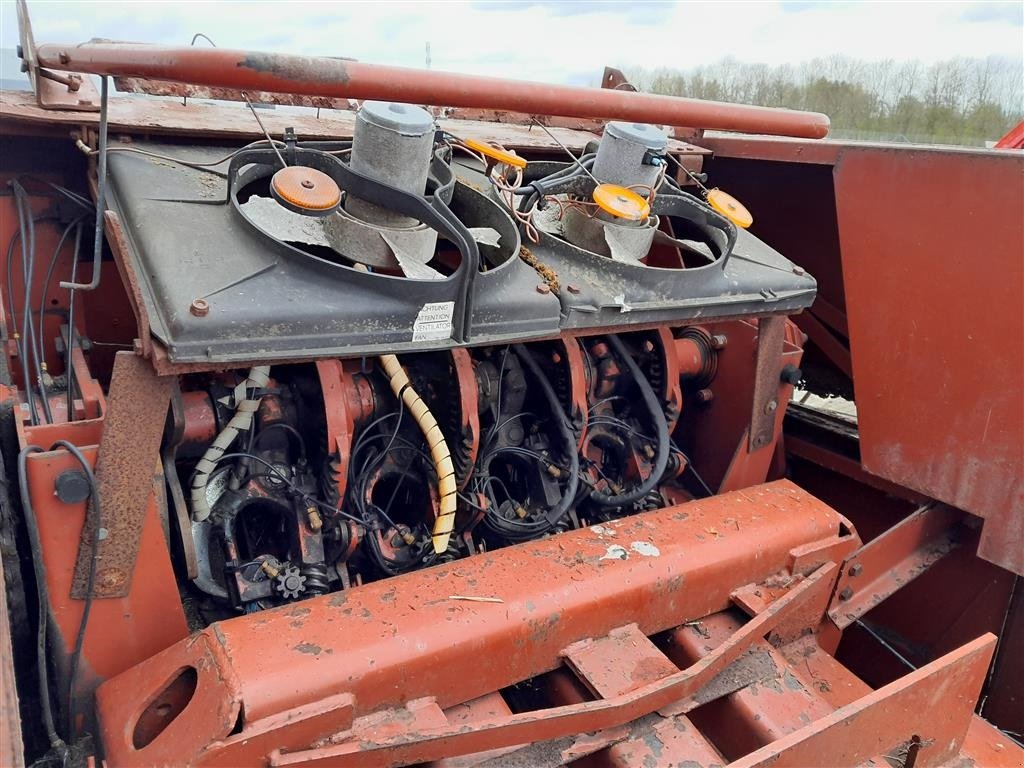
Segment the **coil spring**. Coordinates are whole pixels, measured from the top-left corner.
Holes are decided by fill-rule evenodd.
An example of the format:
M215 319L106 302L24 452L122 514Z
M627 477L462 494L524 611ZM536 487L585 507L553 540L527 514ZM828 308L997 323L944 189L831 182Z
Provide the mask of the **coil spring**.
M305 594L309 596L321 595L328 592L330 585L327 567L323 564L304 564L300 569L301 574L305 577Z

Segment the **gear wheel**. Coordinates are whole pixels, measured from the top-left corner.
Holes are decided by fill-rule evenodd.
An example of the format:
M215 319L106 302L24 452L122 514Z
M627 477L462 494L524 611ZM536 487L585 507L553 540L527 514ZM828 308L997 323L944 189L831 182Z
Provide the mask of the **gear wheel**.
M275 579L275 588L281 595L284 599L295 599L304 591L305 587L306 577L300 574L299 569L293 565L289 565L282 570Z

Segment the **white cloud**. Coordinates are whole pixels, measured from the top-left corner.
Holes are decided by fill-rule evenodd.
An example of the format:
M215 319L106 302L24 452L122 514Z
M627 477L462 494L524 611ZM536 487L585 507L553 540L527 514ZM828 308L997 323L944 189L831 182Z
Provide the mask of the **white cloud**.
M595 84L604 65L685 68L730 56L741 61L781 64L839 53L870 60L918 58L929 62L956 56L979 57L998 55L1022 59L1021 4L946 2L580 2L436 2L432 3L356 2L49 2L38 0L29 3L37 42L77 42L96 37L186 46L195 32L207 33L219 46L351 57L374 63L423 67L426 41L430 42L434 69L560 82ZM12 47L18 42L14 0L0 0L0 47Z

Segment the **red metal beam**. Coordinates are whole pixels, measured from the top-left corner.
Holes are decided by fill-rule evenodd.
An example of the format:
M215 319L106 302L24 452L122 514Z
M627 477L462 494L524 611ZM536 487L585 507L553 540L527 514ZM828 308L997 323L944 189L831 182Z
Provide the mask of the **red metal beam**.
M400 102L519 111L534 114L584 118L618 119L685 127L822 139L829 131L829 118L823 114L605 89L566 86L370 64L340 59L217 49L114 43L88 43L80 45L43 44L36 49L37 65L51 69L121 77L140 77L214 87L343 98L392 100Z
M730 606L730 592L738 585L759 581L783 569L795 547L838 538L841 520L836 513L785 480L657 511L517 546L218 623L103 685L96 699L109 766L200 762L200 757L235 765L267 760L266 745L251 741L253 734L274 728L273 746L293 750L350 727L353 720L430 696L442 710L562 665L562 650L582 639L599 637L634 620L646 636ZM196 670L194 693L187 705L151 739L133 739L133 729L146 709L160 709L170 680L183 669ZM573 732L608 728L609 710ZM329 714L324 708L329 696L350 695L347 710L339 701ZM487 738L464 746L469 753L498 746ZM499 603L453 600L450 595L486 596ZM505 746L533 740L512 734ZM287 712L304 714L280 722Z

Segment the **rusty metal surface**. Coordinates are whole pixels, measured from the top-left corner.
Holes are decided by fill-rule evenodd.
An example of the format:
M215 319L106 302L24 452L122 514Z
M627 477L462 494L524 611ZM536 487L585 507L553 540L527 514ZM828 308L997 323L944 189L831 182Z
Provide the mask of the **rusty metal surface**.
M14 768L22 768L24 764L24 753L17 691L14 683L15 677L11 627L10 623L11 615L8 611L7 592L3 563L0 561L0 682L0 749L0 764Z
M828 134L829 120L822 114L620 91L517 81L471 75L368 64L338 59L201 48L180 48L121 43L85 43L77 46L45 44L36 47L38 63L49 68L119 76L134 76L211 86L347 98L389 100L410 103L431 103L444 106L518 110L549 115L613 119L764 134L820 138Z
M922 507L896 525L855 552L843 563L843 570L828 612L831 619L842 630L914 579L921 575L960 544L964 534L959 524L964 514L943 504L934 503Z
M443 709L559 666L563 649L582 639L602 636L631 618L648 634L727 607L731 585L757 581L784 567L793 548L839 535L839 517L785 480L759 487L628 518L593 530L589 528L448 564L213 625L189 644L179 644L103 687L98 700L109 764L189 760L229 734L242 707L245 713L244 737L250 725L343 691L352 694L354 717L425 696L434 696ZM193 664L203 671L194 701L146 750L134 750L123 729L176 669ZM482 728L480 739L457 749L417 753L420 760L499 747ZM500 603L472 603L449 599L447 595L472 595L499 598ZM452 674L450 664L460 668L472 658L473 675ZM506 746L533 739L507 732ZM233 759L242 760L241 743L231 743ZM740 522L739 531L723 523L725 516Z
M333 98L321 96L246 90L244 97L240 89L224 88L189 84L135 77L115 77L114 82L118 91L124 93L136 93L157 96L173 96L183 98L233 101L275 105L308 107L320 109L349 110L353 109L353 102L346 98Z
M104 679L118 674L187 636L188 632L165 538L152 492L151 473L147 473L142 485L150 498L143 500L138 567L126 597L94 601L83 646L82 667L76 696L79 712L92 712L93 690ZM77 462L66 450L34 454L28 458L29 489L36 511L54 621L51 645L58 669L65 669L81 620L84 602L72 597L76 559L86 518L86 503L63 504L53 492L55 480L62 472L78 468ZM97 447L83 440L76 440L87 460L96 465ZM97 426L96 422L81 421L73 423ZM153 468L154 456L146 469Z
M798 608L819 583L830 583L835 566L822 568L741 628L717 648L687 668L618 696L533 712L518 713L506 718L478 723L473 730L450 726L415 729L382 739L368 738L356 720L347 739L335 745L297 751L275 750L270 759L271 766L324 766L407 765L451 754L455 755L530 740L537 741L562 738L576 733L618 727L681 699L688 699L747 651L752 644L769 632L792 611ZM401 718L401 712L393 711L392 717Z
M1024 154L1002 152L972 153L848 148L835 168L836 194L857 398L862 462L867 470L987 519L978 552L981 557L1024 575L1024 338L1024 183ZM899 225L893 226L892 211L899 211Z
M973 715L973 708L981 688L996 642L995 635L988 634L803 728L783 737L732 763L737 768L802 768L809 765L858 765L870 759L895 753L915 736L919 737L921 746L916 765L920 768L943 765L955 758L965 740Z
M132 353L123 352L116 355L99 446L96 476L106 538L100 539L94 596L99 597L126 597L130 591L148 499L152 495L154 467L157 461L173 381L156 375L148 362ZM94 526L91 519L95 512L90 506L90 521L84 528L75 571L73 595L80 599L86 596Z
M213 136L249 141L264 137L261 129L243 105L214 105L175 101L112 96L109 101L109 121L113 147L115 134L135 134L189 136ZM32 93L2 90L0 94L0 128L7 130L20 129L38 135L47 132L63 138L82 127L98 125L98 113L44 110L38 106ZM441 127L457 135L500 144L510 149L561 152L557 144L542 130L525 125L499 123L490 121L446 118L438 121ZM355 121L354 113L338 111L318 115L312 109L307 113L268 112L260 118L272 134L279 135L292 126L301 139L343 139L352 137ZM598 139L597 133L553 126L550 131L567 147L578 152L589 142ZM684 157L690 154L706 154L706 150L679 141L669 140L669 150Z
M678 671L676 667L634 623L613 630L601 638L588 638L570 646L563 654L566 663L596 697L609 698L626 693L645 684L654 682Z
M35 54L36 47L29 16L25 0L18 0L16 8L19 31L19 47L24 57L23 64L31 85L36 94L37 104L44 109L60 109L72 111L99 111L99 94L90 79L76 72L66 73L57 77L73 78L71 87L57 82L47 77L40 71Z
M785 404L779 402L779 378L781 370L780 360L782 356L785 333L786 317L766 317L758 320L757 350L749 436L749 450L752 452L768 445L773 441L778 412Z

